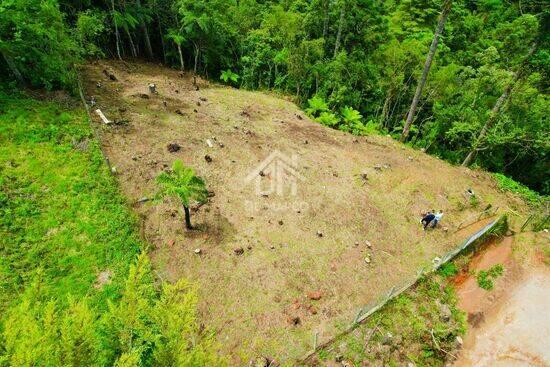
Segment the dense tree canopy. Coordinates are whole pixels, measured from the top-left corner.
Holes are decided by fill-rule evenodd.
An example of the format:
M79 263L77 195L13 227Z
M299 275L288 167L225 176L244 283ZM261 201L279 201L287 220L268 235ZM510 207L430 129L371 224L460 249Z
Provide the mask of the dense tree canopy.
M0 8L0 71L23 83L50 88L69 87L74 77L73 64L82 58L109 57L156 59L175 67L187 69L208 78L226 80L239 87L253 89L276 89L295 96L299 103L314 110L311 115L322 123L357 134L377 131L398 137L402 130L443 6L444 0L407 0L385 1L361 0L80 0L1 0ZM465 0L453 2L412 122L407 142L459 165L472 150L474 162L490 170L506 174L545 194L550 193L549 160L550 103L548 95L550 59L548 32L550 7L542 1ZM497 110L494 106L507 89L507 94Z

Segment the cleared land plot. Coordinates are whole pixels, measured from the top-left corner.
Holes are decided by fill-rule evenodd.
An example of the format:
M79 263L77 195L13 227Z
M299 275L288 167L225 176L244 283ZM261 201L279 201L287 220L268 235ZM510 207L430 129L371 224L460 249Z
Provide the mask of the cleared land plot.
M154 65L110 63L91 65L86 69L85 89L88 98L93 95L108 119L125 122L118 125L105 125L94 115L96 126L101 129L102 145L116 171L123 190L132 202L156 192L155 177L178 159L196 169L214 195L207 204L199 208L191 217L198 230L190 232L183 230L183 210L176 200L134 205L142 220L142 233L153 246L152 254L159 276L170 281L185 277L200 283L201 312L206 325L216 331L224 347L238 366L258 355L269 355L283 361L292 361L311 349L313 336L318 331L320 343L350 323L359 308L375 300L394 285L412 277L418 268L457 244L475 230L476 225L456 232L457 225L481 211L489 204L523 210L519 202L499 192L489 175L450 165L381 136L357 137L327 128L311 121L292 103L275 96L200 83L200 90L195 90L188 75ZM254 182L246 184L245 179L275 149L288 156L297 155L299 176L296 195L292 195L287 187L282 195L258 196ZM419 212L431 208L445 211L443 224L449 230L421 231ZM266 188L276 177L266 172L258 178ZM464 193L469 187L475 191L477 200L472 200ZM102 71L108 67L118 79L114 82ZM171 143L179 144L180 150L170 153L166 146ZM149 94L148 83L155 83L158 94ZM245 251L241 255L234 253L239 247ZM203 251L201 255L194 254L197 247Z

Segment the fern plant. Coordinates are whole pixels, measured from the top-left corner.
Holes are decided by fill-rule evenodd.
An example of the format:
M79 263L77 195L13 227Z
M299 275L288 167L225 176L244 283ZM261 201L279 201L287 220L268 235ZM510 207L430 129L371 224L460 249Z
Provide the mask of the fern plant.
M342 123L339 127L340 130L351 133L355 135L367 135L366 128L362 121L363 116L360 113L360 112L351 107L347 106L341 110Z
M312 97L312 98L308 100L308 104L309 106L305 111L308 115L312 117L319 116L321 113L326 112L329 110L328 105L323 98L316 95Z
M226 83L230 82L231 81L233 83L237 83L238 79L239 79L239 75L233 72L229 69L225 70L223 70L220 76L220 79Z
M326 126L333 127L337 125L340 121L340 120L335 114L328 112L322 112L319 117L316 118L316 121Z
M181 201L184 209L185 217L185 228L192 229L189 209L191 201L195 201L201 203L205 203L208 196L204 181L196 175L193 169L184 166L181 160L177 160L173 163L171 172L162 172L157 178L157 183L162 187L157 195L160 197L178 197Z
M341 110L341 114L343 122L346 124L351 125L361 122L363 116L360 113L360 112L351 107L347 106Z

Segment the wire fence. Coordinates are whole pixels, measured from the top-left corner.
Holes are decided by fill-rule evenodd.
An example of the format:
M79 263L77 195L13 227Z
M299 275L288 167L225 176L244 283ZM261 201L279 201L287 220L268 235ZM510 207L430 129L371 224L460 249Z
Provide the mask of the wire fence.
M419 279L425 275L435 271L441 266L451 260L460 253L481 237L490 231L502 218L502 215L488 224L466 239L463 243L449 251L440 257L435 257L430 265L426 265L419 269L413 278L402 283L402 284L393 286L389 291L378 299L366 305L358 310L354 318L348 327L342 332L319 345L318 343L318 332L315 333L313 339L313 349L299 361L306 362L320 350L328 346L335 340L349 333L359 324L363 322L376 312L386 305L389 301L406 291L418 282ZM490 210L486 210L477 215L478 220L485 214L496 213L498 208Z

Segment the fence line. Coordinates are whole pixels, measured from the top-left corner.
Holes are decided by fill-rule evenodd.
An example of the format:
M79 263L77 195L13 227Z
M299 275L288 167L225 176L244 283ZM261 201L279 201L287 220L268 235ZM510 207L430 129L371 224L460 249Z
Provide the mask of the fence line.
M393 286L389 291L387 295L359 309L350 326L340 333L321 344L318 344L318 332L315 332L313 350L300 359L302 363L306 362L320 350L328 346L334 341L342 336L347 334L353 330L357 325L363 322L374 313L379 310L391 300L404 292L416 284L419 279L426 274L436 271L439 267L452 259L486 233L491 229L501 220L501 216L485 226L469 237L461 244L440 257L433 258L431 266L424 266L418 270L416 276L412 279L408 281L400 288Z
M75 69L76 74L77 78L77 85L80 98L86 112L89 125L95 140L96 141L102 156L108 168L110 174L113 175L113 170L109 159L105 153L102 145L101 138L100 134L96 128L90 112L90 109L86 101L79 72Z

